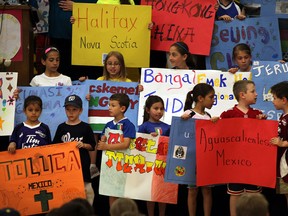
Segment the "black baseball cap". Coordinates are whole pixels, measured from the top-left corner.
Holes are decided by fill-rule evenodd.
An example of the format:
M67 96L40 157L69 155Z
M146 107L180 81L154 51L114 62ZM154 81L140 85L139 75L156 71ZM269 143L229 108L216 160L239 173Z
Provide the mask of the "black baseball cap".
M65 101L64 106L65 107L69 105L79 108L82 108L82 100L79 96L75 95L71 95L67 97L66 97Z
M16 209L10 208L2 208L4 209L0 209L0 216L20 216L19 210L18 212Z

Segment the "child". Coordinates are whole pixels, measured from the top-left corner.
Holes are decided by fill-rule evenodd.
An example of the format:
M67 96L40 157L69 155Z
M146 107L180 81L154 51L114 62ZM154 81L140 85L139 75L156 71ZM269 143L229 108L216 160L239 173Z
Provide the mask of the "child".
M273 95L273 104L277 110L282 110L283 112L279 119L278 129L278 133L279 137L275 137L271 139L271 143L280 147L278 149L277 160L277 193L281 194L285 194L288 207L288 169L287 167L288 155L287 151L288 147L288 124L287 126L288 120L288 84L287 80L282 82L278 83L271 87L271 92Z
M104 61L103 74L104 75L96 79L99 80L103 80L121 82L132 82L131 80L127 78L127 73L125 65L124 57L123 56L120 52L116 51L112 51L108 53ZM89 78L87 77L80 77L79 79L80 81L84 81Z
M164 114L164 103L161 97L154 95L150 95L147 99L145 103L144 114L143 124L139 126L139 128L138 132L143 133L151 134L153 136L161 135L165 136L169 136L170 130L170 126L167 124L161 121L160 120ZM155 202L147 202L148 215L153 216L154 214ZM158 203L159 209L159 216L165 216L166 204L167 203Z
M183 119L195 118L196 119L211 119L210 114L205 111L206 108L209 109L213 106L214 100L214 96L215 92L212 86L205 83L200 83L195 85L192 91L188 92L186 98L184 109L185 111L181 117ZM189 215L192 216L196 216L197 199L198 191L198 187L195 185L188 185L188 200L187 200ZM203 197L203 201L204 215L211 215L212 201L212 192L211 187L205 186L201 188ZM194 105L193 107L193 103L195 103Z
M248 45L244 43L241 43L234 46L232 54L232 58L235 63L236 63L237 67L231 68L228 71L233 74L237 72L249 72L251 71L252 59L251 49L250 49L249 45Z
M82 168L82 172L85 186L86 196L87 199L91 205L93 204L94 194L91 183L90 168L90 159L89 152L95 149L96 144L92 130L88 123L83 122L79 118L83 110L82 107L82 101L80 97L76 95L71 95L66 97L64 105L67 117L67 121L59 125L56 131L53 143L57 143L77 141L76 147L79 148L80 155Z
M235 97L238 102L233 108L223 112L219 118L249 118L266 119L267 117L259 110L250 107L250 105L255 104L257 99L257 95L254 82L250 80L240 80L235 82L233 86L233 92ZM230 194L230 212L231 216L236 216L236 203L241 194L245 193L254 193L261 192L262 188L254 185L244 184L238 184L232 183L234 184L228 184L227 189L228 187L227 193Z
M106 124L103 130L102 134L101 139L98 143L97 148L97 150L124 150L129 148L130 142L132 138L133 140L136 136L136 133L135 126L130 122L128 118L124 116L124 115L128 108L130 103L130 99L129 98L126 94L121 93L117 93L112 95L109 99L109 110L110 116L114 117L114 120L111 121ZM106 128L122 130L124 139L121 142L107 145L106 143L107 137L103 134L105 134L105 130ZM116 197L109 197L109 203L111 207L112 203L116 200Z
M10 143L8 147L8 153L15 153L15 149L20 149L29 148L46 145L51 143L51 136L49 128L46 124L40 122L39 120L42 110L42 99L37 96L30 95L26 98L24 102L24 112L27 118L25 122L18 124L14 129L10 139Z
M39 75L37 75L31 80L30 85L33 86L70 86L72 85L71 78L62 74L60 74L57 70L59 66L60 60L60 55L58 49L54 47L49 47L44 50L41 58L41 62L45 67L45 72Z
M239 199L236 204L236 208L237 216L269 216L269 204L264 195L263 195L259 193L247 193L242 195L241 195Z
M223 20L227 22L232 21L235 17L235 19L244 20L246 17L244 8L239 4L232 0L218 0L219 7L218 8L216 12L216 19L221 20Z
M127 78L127 73L126 69L123 55L120 52L116 51L113 51L109 52L104 61L103 76L100 77L96 80L105 80L121 82L132 82L131 80Z
M194 56L189 52L189 48L186 43L182 42L176 42L171 45L169 51L169 60L173 69L195 69L196 67Z

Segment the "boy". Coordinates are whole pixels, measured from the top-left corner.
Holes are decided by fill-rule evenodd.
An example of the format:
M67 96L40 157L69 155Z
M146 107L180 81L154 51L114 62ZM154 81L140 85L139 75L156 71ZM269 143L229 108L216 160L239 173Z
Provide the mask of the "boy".
M121 93L116 93L118 94L113 94L109 99L109 110L110 116L114 117L114 120L111 121L106 124L104 129L103 130L101 138L97 145L97 150L124 150L129 148L130 142L132 138L133 140L136 136L136 131L135 127L124 115L129 106L130 102L130 101L129 97L125 94ZM122 130L123 134L123 140L120 141L122 142L110 144L106 144L107 137L104 135L105 131L106 128ZM114 197L109 197L109 203L111 207L112 203L117 199Z
M66 97L64 105L67 117L67 121L59 125L56 131L53 143L69 142L73 141L77 141L76 145L79 149L81 161L82 168L82 172L85 186L86 198L92 206L94 198L94 194L91 183L90 168L90 160L89 151L95 150L96 141L95 143L94 135L92 130L88 124L80 120L79 118L83 110L82 107L82 101L80 97L76 95L71 95Z
M237 216L269 216L269 206L268 202L265 197L265 196L259 193L247 193L242 195L241 195L236 204L236 210Z
M250 105L255 104L257 99L257 95L254 82L249 80L241 80L234 83L233 88L233 92L235 97L238 102L233 108L223 112L219 118L249 118L266 119L266 115L265 115L259 110L250 107ZM244 184L236 184L228 184L228 188L227 193L230 194L230 212L231 216L236 216L236 202L241 194L248 192L254 193L261 192L262 188L254 185Z
M271 87L271 92L273 96L273 101L274 107L278 110L282 110L283 114L280 116L278 126L278 136L280 137L275 137L271 139L271 143L278 146L277 159L277 185L276 189L278 194L285 194L287 203L288 205L288 169L287 167L288 155L287 151L288 147L288 124L287 126L288 120L288 84L287 80L282 82L278 83Z

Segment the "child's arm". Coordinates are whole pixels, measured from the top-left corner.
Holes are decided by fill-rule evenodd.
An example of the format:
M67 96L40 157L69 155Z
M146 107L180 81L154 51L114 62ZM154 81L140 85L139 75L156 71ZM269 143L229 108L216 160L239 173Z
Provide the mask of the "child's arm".
M73 7L73 1L60 0L58 4L60 8L64 11L72 11Z
M274 145L276 145L280 147L288 147L288 141L283 141L283 139L279 137L273 137L272 139L271 137L270 143Z
M131 138L124 138L124 141L120 143L112 144L106 144L106 142L101 139L98 143L97 146L97 150L123 150L128 149L130 144Z
M12 154L14 154L16 151L16 143L14 142L10 142L8 148L8 152Z
M90 151L93 150L93 147L89 144L81 142L78 142L76 145L77 148L82 148L86 149Z

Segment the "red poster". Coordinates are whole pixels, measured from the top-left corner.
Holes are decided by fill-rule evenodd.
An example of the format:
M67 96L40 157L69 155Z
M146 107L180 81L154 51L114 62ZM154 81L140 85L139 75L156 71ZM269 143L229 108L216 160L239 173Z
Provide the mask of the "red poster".
M270 144L270 138L277 136L277 132L278 122L270 120L262 120L243 118L235 118L231 119L225 119L219 120L216 124L210 121L196 120L196 171L197 169L196 181L198 186L229 183L244 183L274 188L276 183L276 159L277 147Z
M215 16L215 11L214 7L216 3L216 0L181 0L177 1L171 0L142 0L141 5L152 5L152 20L154 24L153 28L151 31L151 49L154 50L168 51L172 43L179 41L184 41L189 47L189 51L194 54L209 55L213 29Z

